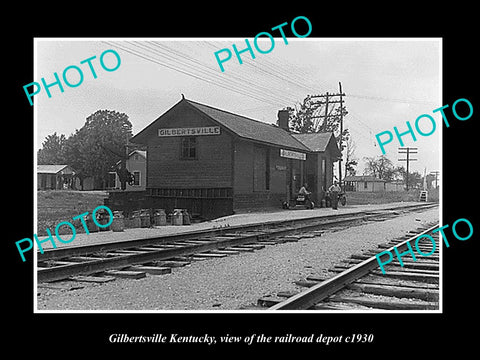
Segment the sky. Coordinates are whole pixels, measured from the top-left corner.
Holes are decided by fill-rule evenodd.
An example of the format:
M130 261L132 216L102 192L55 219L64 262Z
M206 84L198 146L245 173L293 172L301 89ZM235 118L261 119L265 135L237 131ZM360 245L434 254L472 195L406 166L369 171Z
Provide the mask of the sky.
M440 170L442 121L440 114L431 112L442 105L442 79L441 38L288 38L288 45L280 38L275 38L274 47L269 53L260 54L253 45L253 39L249 39L255 55L253 60L249 52L241 53L243 64L239 63L233 52L232 43L240 50L246 47L245 38L167 38L108 38L102 39L40 38L35 40L34 81L39 82L43 77L47 84L54 82L54 71L61 78L65 68L73 64L83 70L84 79L78 87L69 87L64 84L64 93L56 86L52 86L50 99L43 88L34 98L34 107L36 130L35 149L40 149L46 136L53 133L70 135L83 126L88 116L101 109L113 110L127 114L133 126L133 134L137 133L182 99L182 93L188 99L269 123L276 123L278 109L297 106L308 95L338 93L341 82L348 114L344 119L344 128L348 128L356 147L355 156L358 160L357 174L363 173L364 157L375 157L382 154L375 138L376 134L396 127L401 131L407 130L407 120L414 127L415 121L421 114L429 114L436 120L437 128L432 135L425 137L417 135L417 141L413 141L409 135L403 137L406 146L418 148L417 161L411 162L410 169L421 173ZM112 48L120 55L121 63L117 70L109 72L104 70L99 63L100 54ZM233 54L232 58L223 64L225 71L221 71L213 53L227 47ZM398 161L398 143L396 139L385 147L386 155L397 166L406 164ZM107 53L104 58L107 67L115 67L116 61L113 55ZM94 79L88 65L80 61L96 56L91 62L98 76ZM263 50L272 46L268 38L259 38L258 46ZM80 81L74 69L67 72L70 83ZM429 122L421 122L420 127L426 133L431 128Z

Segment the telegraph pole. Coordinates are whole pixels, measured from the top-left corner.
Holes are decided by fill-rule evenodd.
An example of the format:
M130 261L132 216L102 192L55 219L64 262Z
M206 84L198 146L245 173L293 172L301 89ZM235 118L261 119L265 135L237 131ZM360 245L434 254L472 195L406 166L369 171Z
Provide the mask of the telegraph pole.
M343 105L343 96L346 96L342 91L341 81L339 83L339 94L332 94L328 92L322 95L312 95L311 98L324 98L324 101L315 101L315 105L319 106L325 105L325 111L323 115L312 116L312 119L317 118L322 118L323 116L324 121L319 131L324 131L327 125L327 121L329 116L328 109L330 104L335 104L339 103L340 105L340 150L342 146L343 120L343 113L342 109ZM341 158L339 161L339 181L343 191L342 183L342 179ZM331 99L339 96L339 100L333 100Z
M342 109L343 105L343 101L342 86L340 81L339 83L339 87L340 107L340 151L342 154L342 144L343 124L343 111ZM339 180L341 189L343 190L342 179L342 160L340 156L339 163Z
M325 98L325 100L323 101L315 101L315 105L319 107L323 105L325 105L325 111L324 115L319 115L310 117L313 119L318 118L324 118L324 121L320 130L324 130L327 124L328 117L330 116L328 112L329 105L338 103L343 104L343 100L342 96L346 95L340 91L340 93L338 94L332 94L327 92L326 94L322 95L312 95L311 97L312 99L317 98ZM341 100L332 100L332 98L336 97L339 96ZM341 86L340 84L340 88L341 90Z
M418 148L415 148L407 147L405 148L398 148L398 153L404 155L402 154L406 154L406 158L404 159L398 159L398 161L406 161L406 188L407 192L409 188L409 179L408 181L409 175L409 165L410 161L416 161L419 159L414 159L410 158L410 154L417 154Z
M327 91L325 98L325 109L324 122L322 128L325 129L326 123L327 125L328 113L329 96L329 94Z
M435 188L439 187L437 185L438 176L440 172L438 171L431 171L430 173L431 175L435 175Z

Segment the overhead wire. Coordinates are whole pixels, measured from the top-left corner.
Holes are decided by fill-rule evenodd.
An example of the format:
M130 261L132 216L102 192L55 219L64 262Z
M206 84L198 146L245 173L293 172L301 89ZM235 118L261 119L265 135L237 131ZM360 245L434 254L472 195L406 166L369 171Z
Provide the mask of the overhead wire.
M247 86L248 83L248 89L256 89L261 90L262 95L266 93L283 100L286 102L291 100L283 93L274 88L261 85L258 81L254 82L255 79L246 76L242 76L237 73L219 74L217 70L212 68L187 54L180 51L180 50L171 48L163 44L155 43L151 44L155 46L171 52L175 54L180 59L186 59L189 61L198 65L202 68L208 69L209 73L214 75L217 79L221 81L230 82L237 85Z
M265 98L265 90L260 90L250 85L256 85L252 83L248 86L240 82L231 81L230 79L225 78L205 65L199 62L198 63L202 67L195 67L192 65L187 63L183 57L178 55L174 56L170 53L166 53L158 49L153 49L144 44L138 44L132 43L131 45L138 47L145 50L154 52L157 55L161 57L175 62L175 65L179 66L184 69L202 75L210 80L214 80L224 85L229 87L231 86L239 90L249 93L254 94L258 97ZM187 58L185 59L195 63L192 59Z
M223 88L246 96L254 99L260 101L266 102L272 105L277 106L281 106L279 101L273 101L269 98L258 96L252 93L247 91L234 88L227 86L221 83L215 82L210 79L207 79L194 73L190 71L178 68L167 63L161 61L143 53L119 44L106 41L103 41L106 43L133 55L144 59L170 69L192 77L197 79Z
M325 92L325 84L320 88L309 85L303 75L309 75L301 69L293 67L286 69L287 64L283 63L279 65L267 59L262 62L253 62L247 61L243 63L256 71L267 75L271 81L268 87L259 84L258 80L253 78L253 74L242 72L226 74L220 74L209 66L181 51L168 46L163 43L153 42L126 42L130 47L125 46L125 42L121 44L105 41L107 43L131 54L188 76L251 98L270 105L278 107L292 104L294 95L284 96L281 88L277 88L273 85L281 86L286 82L292 85L297 89L297 93L300 97L300 89L306 90L308 95L314 92ZM357 128L356 133L364 139L374 142L372 133L374 130L355 112L350 109L346 119L351 118L357 121L350 124L351 127ZM378 101L420 104L431 103L419 100L399 99L352 94L347 94L346 97ZM216 49L218 48L207 40L201 43ZM256 107L249 109L266 108L266 106ZM363 126L356 127L357 122ZM173 64L167 61L173 61ZM131 46L135 46L135 50Z

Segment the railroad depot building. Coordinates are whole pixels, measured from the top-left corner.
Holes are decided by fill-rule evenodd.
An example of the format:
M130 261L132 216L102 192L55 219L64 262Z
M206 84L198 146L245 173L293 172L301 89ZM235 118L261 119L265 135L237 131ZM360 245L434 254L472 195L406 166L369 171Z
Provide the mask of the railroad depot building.
M169 212L176 208L185 208L192 214L198 214L206 219L233 214L236 209L278 206L296 195L303 182L307 182L313 194L313 200L318 204L333 180L333 163L341 158L333 133L293 134L288 131L288 110L278 111L279 126L262 122L183 98L180 101L132 138L131 142L147 146L146 184L145 200L151 208L162 208Z

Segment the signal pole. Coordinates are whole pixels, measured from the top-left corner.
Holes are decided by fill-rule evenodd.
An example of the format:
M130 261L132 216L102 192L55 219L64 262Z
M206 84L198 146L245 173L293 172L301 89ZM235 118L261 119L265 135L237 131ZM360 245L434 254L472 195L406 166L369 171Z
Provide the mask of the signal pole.
M406 154L406 158L404 159L398 159L398 161L406 161L406 188L407 192L409 188L409 179L408 181L409 175L409 165L410 161L416 161L419 159L414 159L410 158L410 154L417 154L418 148L415 148L407 147L405 148L398 148L398 153L404 155L402 154Z
M340 81L339 84L339 94L332 94L327 92L323 95L314 95L310 98L324 98L324 101L315 101L316 106L320 106L325 105L325 112L323 116L322 115L312 116L312 119L324 117L324 121L320 130L323 131L327 125L328 116L332 116L328 112L329 104L333 104L340 103L340 130L339 147L341 150L342 146L343 120L343 113L342 109L343 105L343 96L346 96L342 91L342 86ZM341 158L339 161L339 183L343 191L342 182L342 173ZM333 100L331 99L339 96L339 100Z

